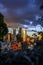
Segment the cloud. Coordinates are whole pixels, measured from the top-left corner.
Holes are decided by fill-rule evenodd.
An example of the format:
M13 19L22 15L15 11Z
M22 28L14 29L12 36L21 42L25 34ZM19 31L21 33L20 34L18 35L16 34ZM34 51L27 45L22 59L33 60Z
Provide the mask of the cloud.
M40 6L43 2L43 0L36 0L38 1L34 0L0 0L0 11L4 14L6 22L10 23L10 21L13 25L14 24L16 23L14 22L19 23L25 24L25 20L24 22L25 19L27 23L27 19L28 21L31 20L29 21L34 21L35 15L43 16L41 15L43 15L43 11L40 11L39 6L40 8ZM35 23L36 23L36 22L35 21Z
M7 8L4 7L3 4L0 4L0 11L5 17L7 14Z
M27 14L33 15L34 11L38 10L36 9L37 5L36 5L34 0L33 1L31 0L32 1L28 0L2 0L0 2L5 6L3 7L7 8L8 12L9 15L13 15L12 18L13 16L18 17L23 17L23 19L26 15L27 17Z
M12 8L16 8L20 7L20 8L26 5L27 5L28 1L29 0L1 0L0 2L4 4L6 6L4 7Z

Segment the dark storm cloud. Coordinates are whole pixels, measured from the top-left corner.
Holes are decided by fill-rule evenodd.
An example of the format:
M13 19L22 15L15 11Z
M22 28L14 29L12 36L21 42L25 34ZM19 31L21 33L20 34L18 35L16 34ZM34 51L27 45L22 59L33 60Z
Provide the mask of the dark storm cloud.
M6 9L2 3L0 3L0 11L6 18L7 12L7 7Z
M20 7L20 8L26 5L27 5L28 1L29 0L1 0L0 2L4 4L6 6L4 7L12 8L16 8Z
M7 7L7 12L8 16L6 17L14 18L18 18L19 17L20 18L24 16L24 12L27 10L23 9L28 3L28 0L27 1L25 0L1 0L0 3L2 3L3 4L6 9Z
M32 21L30 20L35 21L35 17L36 15L40 16L38 15L42 16L43 15L43 11L40 10L40 5L42 5L43 4L43 0L0 0L0 4L4 5L3 6L2 8L2 5L0 9L3 14L6 15L5 18L6 21L10 23L11 21L11 24L14 24L15 22L25 24L25 20L24 22L25 19L28 20ZM34 24L36 24L35 22ZM3 12L3 10L4 10L4 11ZM28 23L28 22L27 21L27 23ZM38 22L37 21L37 23L38 23Z

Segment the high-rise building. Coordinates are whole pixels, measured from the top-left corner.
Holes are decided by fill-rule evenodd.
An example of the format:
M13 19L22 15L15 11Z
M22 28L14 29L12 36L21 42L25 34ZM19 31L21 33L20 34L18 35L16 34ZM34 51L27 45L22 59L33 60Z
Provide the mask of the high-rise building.
M11 39L11 33L8 33L8 40L10 43Z

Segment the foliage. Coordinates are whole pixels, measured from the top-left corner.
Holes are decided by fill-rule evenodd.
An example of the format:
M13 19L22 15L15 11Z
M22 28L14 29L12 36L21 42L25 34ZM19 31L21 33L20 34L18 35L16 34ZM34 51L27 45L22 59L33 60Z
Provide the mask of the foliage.
M38 32L38 34L43 34L43 32Z
M0 12L0 41L3 41L3 38L8 32L7 24L4 22L4 17Z

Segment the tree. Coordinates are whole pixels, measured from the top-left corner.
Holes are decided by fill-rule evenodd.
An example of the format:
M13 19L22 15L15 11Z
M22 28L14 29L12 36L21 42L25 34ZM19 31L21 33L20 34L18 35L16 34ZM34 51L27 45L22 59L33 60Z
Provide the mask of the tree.
M4 17L0 12L0 41L3 41L3 38L8 32L7 24L4 22Z

